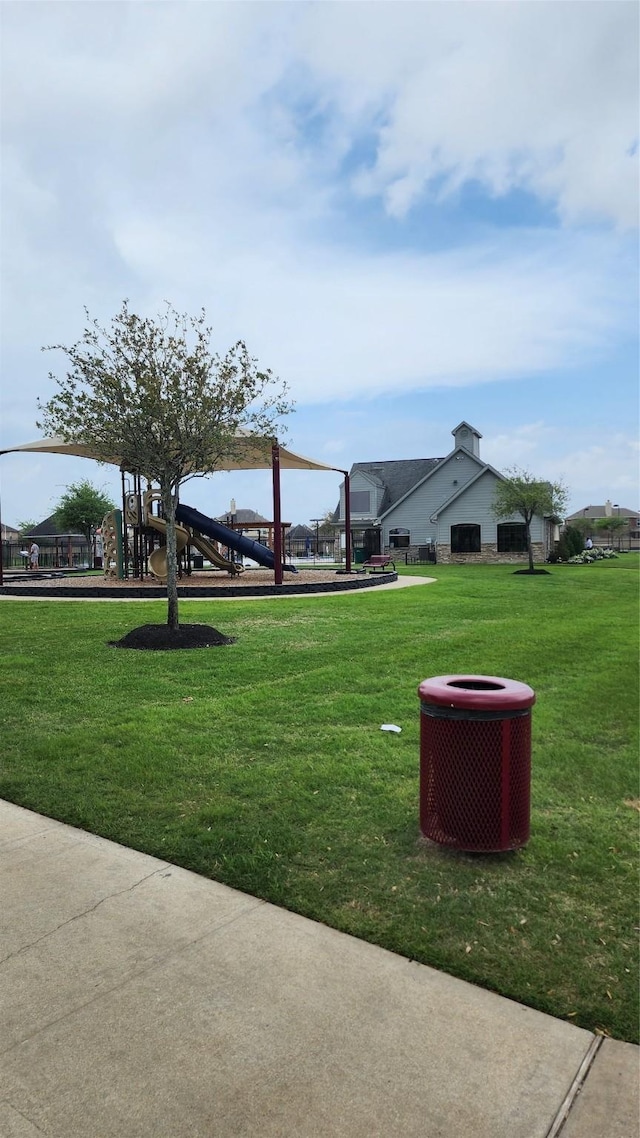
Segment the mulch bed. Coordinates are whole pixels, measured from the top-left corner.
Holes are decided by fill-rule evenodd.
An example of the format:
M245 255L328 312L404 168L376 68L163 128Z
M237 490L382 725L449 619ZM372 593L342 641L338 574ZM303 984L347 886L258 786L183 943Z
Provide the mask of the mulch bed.
M132 630L119 641L108 641L109 646L119 648L143 650L166 650L207 648L233 644L236 639L227 637L211 626L200 624L180 624L177 630L171 630L167 624L146 624Z
M119 579L98 574L85 576L79 573L68 573L43 570L39 573L14 579L12 574L6 573L6 583L17 587L51 589L63 591L79 588L98 592L120 590L125 593L131 590L157 592L166 595L166 583L150 575L141 580L132 576L126 579ZM235 577L220 571L205 570L180 577L177 582L179 591L195 591L202 588L213 588L233 591L248 590L255 586L266 587L274 584L274 572L267 569L250 569ZM285 573L283 582L290 585L303 585L311 583L330 583L341 579L334 570L301 568L297 574ZM353 577L364 576L353 571Z

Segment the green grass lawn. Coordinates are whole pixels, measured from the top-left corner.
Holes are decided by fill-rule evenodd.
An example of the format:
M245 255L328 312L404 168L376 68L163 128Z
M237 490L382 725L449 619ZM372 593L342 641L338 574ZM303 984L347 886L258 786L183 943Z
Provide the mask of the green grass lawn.
M0 795L22 805L159 856L573 1022L623 1039L637 1040L637 843L638 827L637 676L638 556L628 555L617 560L580 567L553 566L546 576L515 576L511 567L409 566L407 573L438 576L434 585L397 591L259 601L181 601L181 621L210 623L238 641L230 647L171 653L120 651L106 645L140 624L165 621L165 603L1 601L3 712ZM485 856L456 854L421 841L418 825L419 681L429 676L466 671L500 675L528 682L538 694L533 714L532 836L527 848L514 854ZM379 731L388 721L403 727L400 736Z

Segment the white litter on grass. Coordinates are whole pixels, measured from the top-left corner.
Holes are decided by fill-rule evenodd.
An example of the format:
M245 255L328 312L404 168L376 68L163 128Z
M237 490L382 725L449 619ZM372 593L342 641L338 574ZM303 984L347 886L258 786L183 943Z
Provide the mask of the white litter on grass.
M383 724L379 729L383 731L397 733L401 733L401 727L393 724Z

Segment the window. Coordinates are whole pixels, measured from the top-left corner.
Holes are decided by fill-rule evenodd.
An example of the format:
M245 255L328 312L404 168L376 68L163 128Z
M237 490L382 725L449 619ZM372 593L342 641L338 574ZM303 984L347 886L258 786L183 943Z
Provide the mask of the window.
M474 524L459 524L451 527L451 549L452 553L476 553L481 551L481 534L480 525Z
M350 509L355 514L366 514L370 513L370 491L350 491Z
M497 525L497 546L498 552L511 553L522 553L527 551L526 534L526 527L524 523L505 523Z
M398 527L390 530L389 533L389 542L390 548L408 548L410 544L410 533L407 529Z

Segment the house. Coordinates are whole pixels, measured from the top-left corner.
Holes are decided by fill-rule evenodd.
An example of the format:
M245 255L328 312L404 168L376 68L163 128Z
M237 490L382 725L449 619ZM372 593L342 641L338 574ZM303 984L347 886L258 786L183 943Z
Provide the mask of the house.
M86 537L78 532L65 532L61 531L52 515L23 535L22 539L27 549L33 540L40 546L40 568L85 567L90 564L90 558L96 556L87 544Z
M335 559L336 555L336 531L332 524L325 519L315 519L315 524L313 529L303 523L292 527L286 536L286 548L290 557L318 557Z
M242 508L236 510L235 501L232 498L230 511L213 519L251 539L259 542L272 549L273 543L274 522L265 518L254 510ZM281 526L284 540L291 525L291 522L281 522Z
M375 553L406 554L407 559L474 562L519 562L527 559L525 524L519 515L498 522L492 513L495 485L504 476L480 457L480 433L465 420L453 429L454 448L446 457L355 463L350 472L351 527L356 561L361 561ZM535 517L530 525L535 560L544 560L557 540L557 527L552 519ZM333 521L344 535L344 482Z
M604 505L587 506L566 517L566 525L580 525L580 528L585 528L585 535L593 538L598 545L601 534L618 548L628 550L640 550L640 511L627 508L607 500ZM589 530L583 525L587 522L593 523L593 530ZM607 531L608 520L613 520L611 531ZM623 527L617 519L623 519L626 524Z
M27 560L21 556L20 551L22 547L21 532L18 528L1 523L1 544L2 564L3 568L8 569L18 566L23 568Z
M287 535L286 544L286 552L289 557L310 557L315 550L315 535L311 528L303 524L297 524L290 529Z

